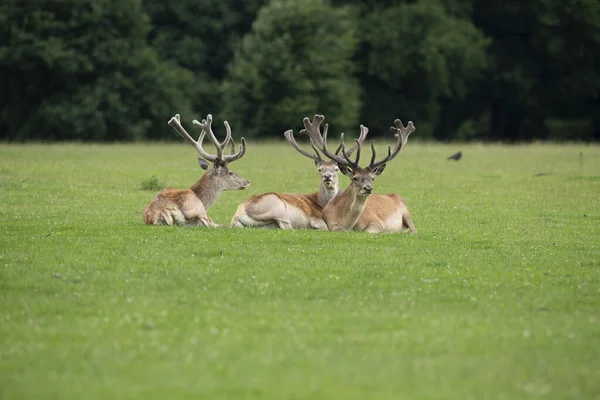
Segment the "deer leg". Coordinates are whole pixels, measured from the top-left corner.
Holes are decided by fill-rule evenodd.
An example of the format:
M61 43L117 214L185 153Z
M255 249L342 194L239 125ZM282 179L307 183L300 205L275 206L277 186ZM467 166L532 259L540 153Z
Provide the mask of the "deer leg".
M410 212L406 211L403 215L403 228L404 228L408 229L411 233L417 233L415 226L414 226Z
M172 226L174 225L174 221L169 211L166 211L161 213L160 217L158 218L157 223L159 225L165 225Z
M215 228L217 228L221 225L215 223L208 215L204 214L204 216L198 217L198 221L199 221L198 225Z
M294 229L289 220L277 220L277 223L280 229L286 229L290 230Z
M347 231L344 228L336 224L332 224L334 225L328 225L329 232L330 231Z
M275 214L278 213L269 212L259 215L254 215L253 219L262 224L254 226L264 228L268 228L277 227L280 229L294 229L290 221L286 218Z
M321 230L328 230L327 226L323 220L321 219L313 219L310 223L310 227L314 229Z
M294 229L293 228L288 215L287 204L276 196L272 195L262 197L260 203L252 205L246 208L245 215L246 222L242 221L243 225L264 228Z
M257 215L253 215L252 218L255 222L252 226L263 228L293 229L293 227L288 219L283 216L279 215L280 213L270 211Z
M212 227L218 227L219 225L214 222L207 214L204 206L200 201L182 211L186 221L186 225L194 225Z
M383 229L381 227L373 225L369 225L371 226L368 226L362 231L365 232L373 234L378 233L382 233L383 231Z

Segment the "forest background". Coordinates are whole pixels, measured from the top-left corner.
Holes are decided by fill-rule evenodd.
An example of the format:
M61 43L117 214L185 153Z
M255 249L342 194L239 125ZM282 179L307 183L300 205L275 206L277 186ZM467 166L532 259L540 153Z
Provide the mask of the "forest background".
M515 142L538 140L573 141L598 141L600 137L600 2L596 0L177 0L3 0L0 4L0 141L113 141L180 140L165 123L176 112L186 121L213 113L217 124L227 118L236 135L251 138L279 138L286 129L299 129L303 117L323 113L337 133L345 130L356 134L361 123L369 127L372 137L385 133L395 118L416 121L420 134L414 140Z

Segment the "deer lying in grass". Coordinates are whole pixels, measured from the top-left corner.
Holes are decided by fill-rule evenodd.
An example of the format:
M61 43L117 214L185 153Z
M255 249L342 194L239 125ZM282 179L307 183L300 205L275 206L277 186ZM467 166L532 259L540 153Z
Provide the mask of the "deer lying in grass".
M372 233L383 233L398 232L407 229L412 233L416 233L410 212L401 196L397 194L380 195L372 193L374 179L382 173L388 162L395 158L406 143L409 135L416 129L411 121L405 128L398 118L391 129L395 132L396 146L393 151L388 146L388 155L379 161L375 161L376 153L373 143L371 143L372 157L369 165L363 169L358 165L361 152L361 143L357 141L357 147L355 161L351 160L346 150L342 135L340 141L341 152L342 156L338 155L338 151L331 153L327 146L327 123L321 135L319 128L312 126L307 132L313 142L320 143L324 155L338 164L341 172L352 180L350 186L329 202L323 209L322 216L329 230L349 230L364 231ZM366 128L361 125L361 131Z
M200 167L206 171L195 184L188 189L180 189L168 188L159 192L156 197L144 210L143 219L146 224L165 225L197 225L213 227L218 227L207 214L207 209L213 204L223 191L248 189L250 182L228 168L229 164L244 156L246 148L245 140L242 136L239 150L235 153L235 146L229 125L225 120L226 137L222 144L217 140L212 130L212 115L208 115L206 120L198 121L194 119L193 124L202 128L198 141L193 140L181 124L179 113L169 120L168 124L172 127L190 144L195 147L200 156L198 160ZM216 155L209 154L202 148L202 143L206 134L216 148ZM229 142L231 142L231 151L229 155L223 155Z
M322 208L338 193L338 175L339 169L336 163L322 159L318 150L312 142L314 154L306 151L299 146L294 138L292 129L283 133L291 146L301 154L313 160L321 178L321 184L319 190L310 194L288 193L279 193L271 192L252 196L239 206L232 220L232 227L251 227L293 229L316 229L327 230L327 226L321 217ZM315 125L317 129L323 120L323 116L316 116L313 123L307 117L303 121L305 128L301 133ZM351 154L356 148L356 146L346 152ZM361 136L360 141L364 140L365 135Z

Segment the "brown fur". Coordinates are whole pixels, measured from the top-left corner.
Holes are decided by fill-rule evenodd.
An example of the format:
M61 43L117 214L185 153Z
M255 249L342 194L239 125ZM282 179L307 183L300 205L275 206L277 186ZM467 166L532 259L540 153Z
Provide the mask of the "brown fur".
M207 210L224 190L238 190L248 188L249 182L227 168L226 164L221 163L217 167L210 165L198 181L188 189L180 189L168 188L159 192L154 199L145 209L143 213L143 219L145 224L164 225L198 225L214 227L218 226L207 214Z
M382 172L383 168L372 172L369 168L357 168L353 171L341 170L352 179L351 184L340 194L329 202L322 212L322 216L329 230L347 230L364 231L372 233L384 233L399 232L407 229L412 233L416 233L410 212L401 196L397 194L380 195L371 194L373 179Z
M327 228L321 216L322 208L338 193L337 178L339 169L334 163L327 161L318 161L316 162L322 181L319 191L308 194L288 193L281 194L273 192L255 195L244 202L239 206L232 220L232 227L255 227L289 229L317 229L326 230Z
M400 195L394 194L383 195L373 194L368 197L365 207L356 224L354 225L353 230L359 231L376 232L398 232L408 229L412 234L417 232L412 221L411 215L404 201Z
M280 194L273 192L262 194L252 196L248 201L248 212L251 213L255 212L257 207L257 203L269 195L273 195L277 197L282 201L299 209L303 213L310 217L316 218L320 218L322 208L318 203L317 196L318 192L307 194L286 193Z

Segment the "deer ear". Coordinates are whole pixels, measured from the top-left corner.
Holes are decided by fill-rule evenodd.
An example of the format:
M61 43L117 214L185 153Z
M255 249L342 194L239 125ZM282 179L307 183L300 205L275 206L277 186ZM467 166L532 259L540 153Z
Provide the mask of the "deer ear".
M339 168L341 173L349 177L351 177L353 176L353 172L346 166L339 164L338 163L338 168Z
M375 176L379 176L384 170L386 168L386 164L383 164L379 166L372 171Z
M207 170L209 163L205 160L201 158L198 158L198 163L200 167L204 170Z

